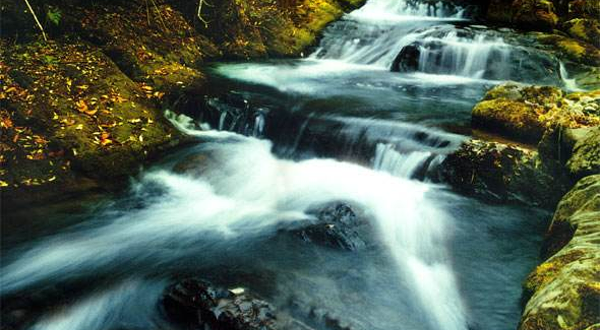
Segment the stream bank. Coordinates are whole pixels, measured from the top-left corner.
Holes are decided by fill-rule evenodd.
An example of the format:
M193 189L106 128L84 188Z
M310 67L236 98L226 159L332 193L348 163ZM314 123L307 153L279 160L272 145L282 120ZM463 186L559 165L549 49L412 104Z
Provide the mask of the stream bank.
M2 213L33 201L46 202L69 198L88 191L103 190L111 186L123 187L123 179L137 172L140 166L163 152L184 142L185 138L163 118L163 110L188 91L200 92L205 89L204 61L227 58L245 59L272 56L299 56L302 50L313 43L325 25L360 5L360 1L331 0L298 2L280 1L227 1L205 7L202 18L211 24L205 25L195 15L194 3L183 1L113 1L102 3L82 1L30 1L42 21L50 40L44 43L23 1L6 1L1 6L2 26L0 74L3 89L0 95L2 139L0 146L0 186L3 202Z

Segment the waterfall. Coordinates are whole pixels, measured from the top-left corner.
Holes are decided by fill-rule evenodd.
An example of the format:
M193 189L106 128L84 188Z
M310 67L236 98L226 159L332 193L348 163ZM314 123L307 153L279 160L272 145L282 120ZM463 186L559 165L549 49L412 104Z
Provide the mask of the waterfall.
M437 74L449 74L477 78L484 78L484 76L493 66L499 68L497 73L491 74L492 78L499 79L510 77L509 57L511 51L508 45L500 38L490 40L484 35L478 35L473 39L462 38L458 37L456 32L452 31L441 38L427 37L422 41L419 50L420 50L418 71Z

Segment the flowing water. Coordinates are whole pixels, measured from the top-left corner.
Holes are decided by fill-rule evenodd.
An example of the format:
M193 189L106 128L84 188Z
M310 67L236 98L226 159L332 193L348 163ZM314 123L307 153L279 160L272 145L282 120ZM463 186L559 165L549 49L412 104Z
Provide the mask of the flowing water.
M315 314L339 321L350 329L422 329L426 330L515 329L519 318L520 283L536 262L546 213L532 208L486 204L454 194L446 186L432 182L437 165L466 138L458 133L467 131L471 108L488 87L505 80L534 81L542 78L558 85L563 84L560 64L555 58L535 56L524 45L512 43L499 31L469 25L464 8L438 5L434 7L414 1L373 0L329 27L316 50L305 59L215 65L212 80L227 92L186 104L188 116L166 115L180 130L199 139L197 144L168 156L132 180L130 190L119 196L105 199L75 215L48 212L43 218L51 223L63 217L86 220L55 233L10 240L20 244L4 244L0 288L4 301L25 301L37 311L26 329L173 329L158 307L162 292L174 276L197 275L227 287L244 286L274 304L278 310L297 320L296 329L339 329ZM365 247L351 251L329 248L303 241L286 232L315 223L312 211L332 202L347 202L363 212L374 230Z

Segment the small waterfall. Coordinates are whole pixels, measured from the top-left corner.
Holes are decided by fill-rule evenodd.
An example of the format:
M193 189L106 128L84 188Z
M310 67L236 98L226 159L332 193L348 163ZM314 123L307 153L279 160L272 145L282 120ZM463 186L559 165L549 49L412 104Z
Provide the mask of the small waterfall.
M480 79L486 76L497 79L501 79L510 77L510 68L509 64L511 49L501 38L489 39L484 35L477 35L474 39L460 38L454 30L441 38L426 37L420 44L419 49L418 71L426 73L447 74L470 77ZM489 72L496 69L495 72Z
M569 78L569 75L565 66L561 61L560 64L559 69L561 79L562 79L564 87L569 91L575 92L578 91L582 91L582 90L578 85L575 78Z
M422 151L416 151L408 154L408 155L397 152L392 144L383 144L379 143L376 148L376 154L373 163L373 169L385 171L399 177L411 178L416 171L432 156L432 152Z
M348 17L356 19L361 19L372 20L376 22L411 20L433 18L462 18L464 10L463 8L455 6L443 1L429 1L407 0L390 1L388 0L370 0L363 7L350 13Z

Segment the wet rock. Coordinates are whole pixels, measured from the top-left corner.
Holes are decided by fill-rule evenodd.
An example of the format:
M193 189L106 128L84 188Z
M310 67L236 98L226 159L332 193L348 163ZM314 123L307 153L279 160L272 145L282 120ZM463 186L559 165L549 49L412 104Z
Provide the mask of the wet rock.
M292 233L305 241L333 248L355 251L362 249L369 245L368 238L373 235L371 226L366 216L355 207L345 203L333 203L307 212L315 217L314 223L303 228L293 230Z
M571 77L575 80L576 84L581 88L587 90L596 90L600 89L600 68L596 67L590 67L582 72L578 72Z
M509 83L492 88L479 103L472 109L472 124L473 128L479 128L525 142L536 143L540 141L546 130L559 126L570 128L590 127L600 124L600 116L598 102L600 95L598 91L583 93L574 93L566 95L563 91L555 87L545 86L528 86Z
M214 286L207 282L197 279L186 279L169 287L166 291L162 301L162 305L166 314L173 322L187 326L191 329L234 330L261 330L276 329L276 319L273 307L265 301L255 298L243 289L239 288L229 290Z
M536 204L548 208L553 208L570 186L570 180L557 169L544 163L536 151L517 145L473 139L464 143L459 150L447 156L440 166L440 172L441 180L448 183L462 193L496 201L519 201Z
M570 192L563 197L556 210L545 243L545 254L551 256L530 274L524 284L524 297L527 302L522 317L519 328L521 330L594 329L600 321L600 288L599 284L600 263L600 174L582 178Z
M587 42L561 34L539 33L535 33L537 39L537 43L536 47L540 49L553 52L558 57L562 59L575 62L583 65L592 66L600 66L600 49Z

